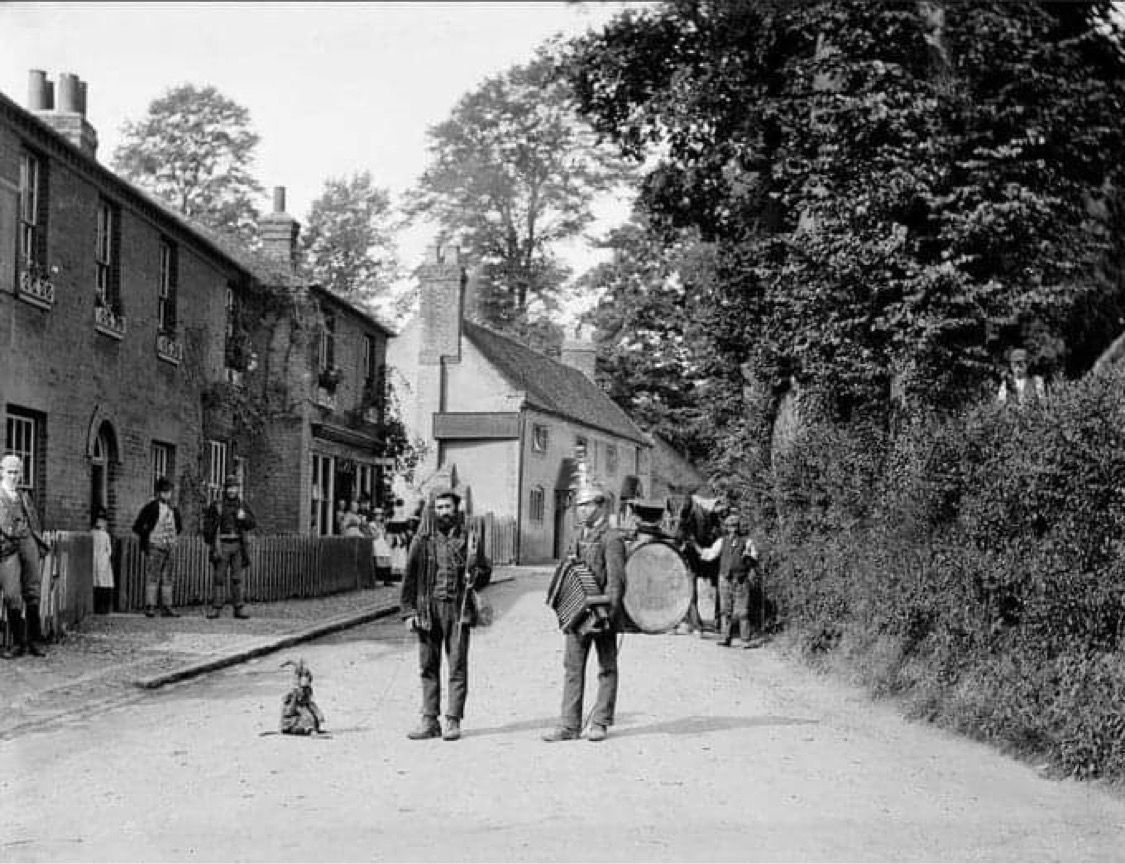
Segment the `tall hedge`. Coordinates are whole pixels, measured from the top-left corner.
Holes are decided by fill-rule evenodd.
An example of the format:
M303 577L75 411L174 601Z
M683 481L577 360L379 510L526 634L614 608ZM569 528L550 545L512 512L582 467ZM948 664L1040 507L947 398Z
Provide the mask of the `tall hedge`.
M811 428L773 469L782 512L771 556L770 577L783 619L809 653L833 652L847 658L876 692L901 694L918 714L988 740L1049 757L1062 773L1125 778L1125 627L1125 373L1112 371L1055 387L1045 404L1021 407L985 402L958 416L917 418L892 438L869 426Z

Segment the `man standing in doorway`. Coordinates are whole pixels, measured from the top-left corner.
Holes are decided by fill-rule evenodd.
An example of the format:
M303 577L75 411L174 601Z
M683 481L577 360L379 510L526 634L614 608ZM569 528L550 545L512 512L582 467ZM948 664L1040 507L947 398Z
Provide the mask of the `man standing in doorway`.
M461 496L450 487L436 491L434 503L434 529L422 531L414 537L409 550L401 591L401 612L407 628L418 636L422 700L421 723L406 737L416 740L440 737L448 741L459 740L468 686L468 658L470 629L477 621L472 589L478 578L490 575L491 565L480 546L479 536L465 532L457 511ZM449 688L444 734L438 719L441 705L441 659L443 648L447 658Z
M618 683L617 652L617 633L621 628L626 552L621 532L609 527L606 494L596 486L588 485L578 491L576 505L580 528L568 551L568 556L581 561L590 569L599 587L609 599L609 628L599 632L581 634L566 632L564 652L564 688L559 726L542 736L548 742L577 739L581 732L586 668L591 646L596 647L599 670L597 700L591 717L587 740L595 742L606 740L608 726L613 724Z
M224 592L231 598L234 618L245 619L249 617L244 608L242 570L249 565L246 534L257 525L252 511L239 494L240 482L238 475L232 474L225 479L223 498L209 505L204 518L204 537L210 548L210 559L213 565L212 602L206 617L211 619L218 618L224 604Z
M132 528L133 532L139 536L142 551L146 556L145 615L153 618L158 608L162 617L180 617L173 609L173 584L171 560L176 541L182 530L182 521L179 509L170 503L174 484L164 476L156 481L156 498L146 504L139 513Z
M15 455L6 455L0 462L0 593L6 606L14 646L3 656L12 658L30 654L37 657L45 656L40 646L42 641L39 606L41 587L40 558L49 548L42 535L38 514L27 493L18 488L24 471L22 459Z

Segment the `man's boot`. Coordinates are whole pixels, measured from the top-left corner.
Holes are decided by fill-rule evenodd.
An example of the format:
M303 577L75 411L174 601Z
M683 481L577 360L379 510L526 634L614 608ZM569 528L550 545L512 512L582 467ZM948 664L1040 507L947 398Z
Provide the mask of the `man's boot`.
M3 655L4 659L12 659L23 656L26 652L24 620L22 612L16 609L8 608L8 624L11 635L12 643L10 648L4 650Z
M436 717L425 716L414 730L407 733L408 740L423 740L433 738L437 738L442 736L442 729Z
M730 616L720 615L719 628L720 640L717 644L721 647L730 647L732 639L731 625Z
M157 585L145 585L145 602L144 613L146 617L154 617L156 613L157 599Z
M173 590L171 585L163 585L161 588L161 600L160 613L162 617L177 618L181 616L173 610Z
M27 652L36 657L44 657L45 653L41 648L43 641L38 603L26 605L26 616L25 631L27 635L26 642Z
M442 736L444 741L455 741L460 739L461 735L460 722L460 718L456 718L447 716L446 721L445 728Z

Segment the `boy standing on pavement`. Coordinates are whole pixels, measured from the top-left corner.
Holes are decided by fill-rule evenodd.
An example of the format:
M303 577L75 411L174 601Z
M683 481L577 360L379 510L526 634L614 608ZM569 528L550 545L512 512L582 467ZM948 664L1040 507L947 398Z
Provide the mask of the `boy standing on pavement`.
M240 481L238 475L230 474L225 480L223 497L209 506L204 517L204 538L210 548L210 560L213 564L212 605L206 616L210 619L218 618L224 604L224 589L229 583L229 594L235 618L242 619L250 618L244 609L242 570L249 565L246 534L256 526L254 515L239 493Z
M140 539L140 547L146 558L145 615L152 618L156 613L158 607L161 617L180 617L173 609L173 582L171 560L176 541L182 530L182 521L179 509L171 503L173 483L165 477L160 477L156 483L156 497L143 507L135 520L132 530Z
M467 534L456 512L461 498L453 489L445 488L436 492L434 505L435 523L433 530L424 530L415 536L410 546L401 591L401 612L408 630L417 633L423 698L421 724L406 736L412 740L440 737L448 741L458 740L468 688L468 659L470 628L476 624L476 611L472 603L472 589L478 577L490 575L492 569L475 533ZM441 698L441 659L443 648L447 658L449 691L444 734L439 721Z

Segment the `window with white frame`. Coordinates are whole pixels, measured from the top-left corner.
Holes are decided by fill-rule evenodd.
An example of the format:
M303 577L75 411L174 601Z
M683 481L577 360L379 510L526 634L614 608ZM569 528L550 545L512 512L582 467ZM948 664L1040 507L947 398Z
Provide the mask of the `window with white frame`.
M222 495L224 479L227 471L228 446L226 442L214 440L207 440L207 447L208 458L206 492L209 501L218 500Z
M549 430L546 424L533 423L532 428L532 438L531 447L533 453L540 454L546 454L549 442Z
M19 223L18 252L22 269L34 271L45 267L46 213L46 202L44 193L46 178L45 161L27 150L20 153L19 196Z
M531 489L529 495L529 518L532 523L537 524L543 524L545 516L545 491L543 487L538 486Z
M174 335L176 331L176 292L178 277L178 253L176 245L167 239L162 239L160 243L160 268L158 292L158 327L161 333Z
M588 450L588 441L586 437L582 436L577 436L575 442L575 458L579 460L588 460L589 455Z
M153 491L155 495L157 481L162 477L174 482L175 464L175 447L170 444L154 441L152 445L152 475Z
M608 475L615 475L618 470L618 453L616 445L606 445L606 464L605 468Z
M22 476L19 484L20 488L33 494L36 501L43 501L42 478L39 471L39 463L44 443L42 439L45 425L43 416L34 412L25 411L9 405L6 418L6 452L19 456L22 461Z
M121 304L118 261L119 255L119 212L115 205L103 198L98 204L95 259L97 303L115 314L121 314Z

